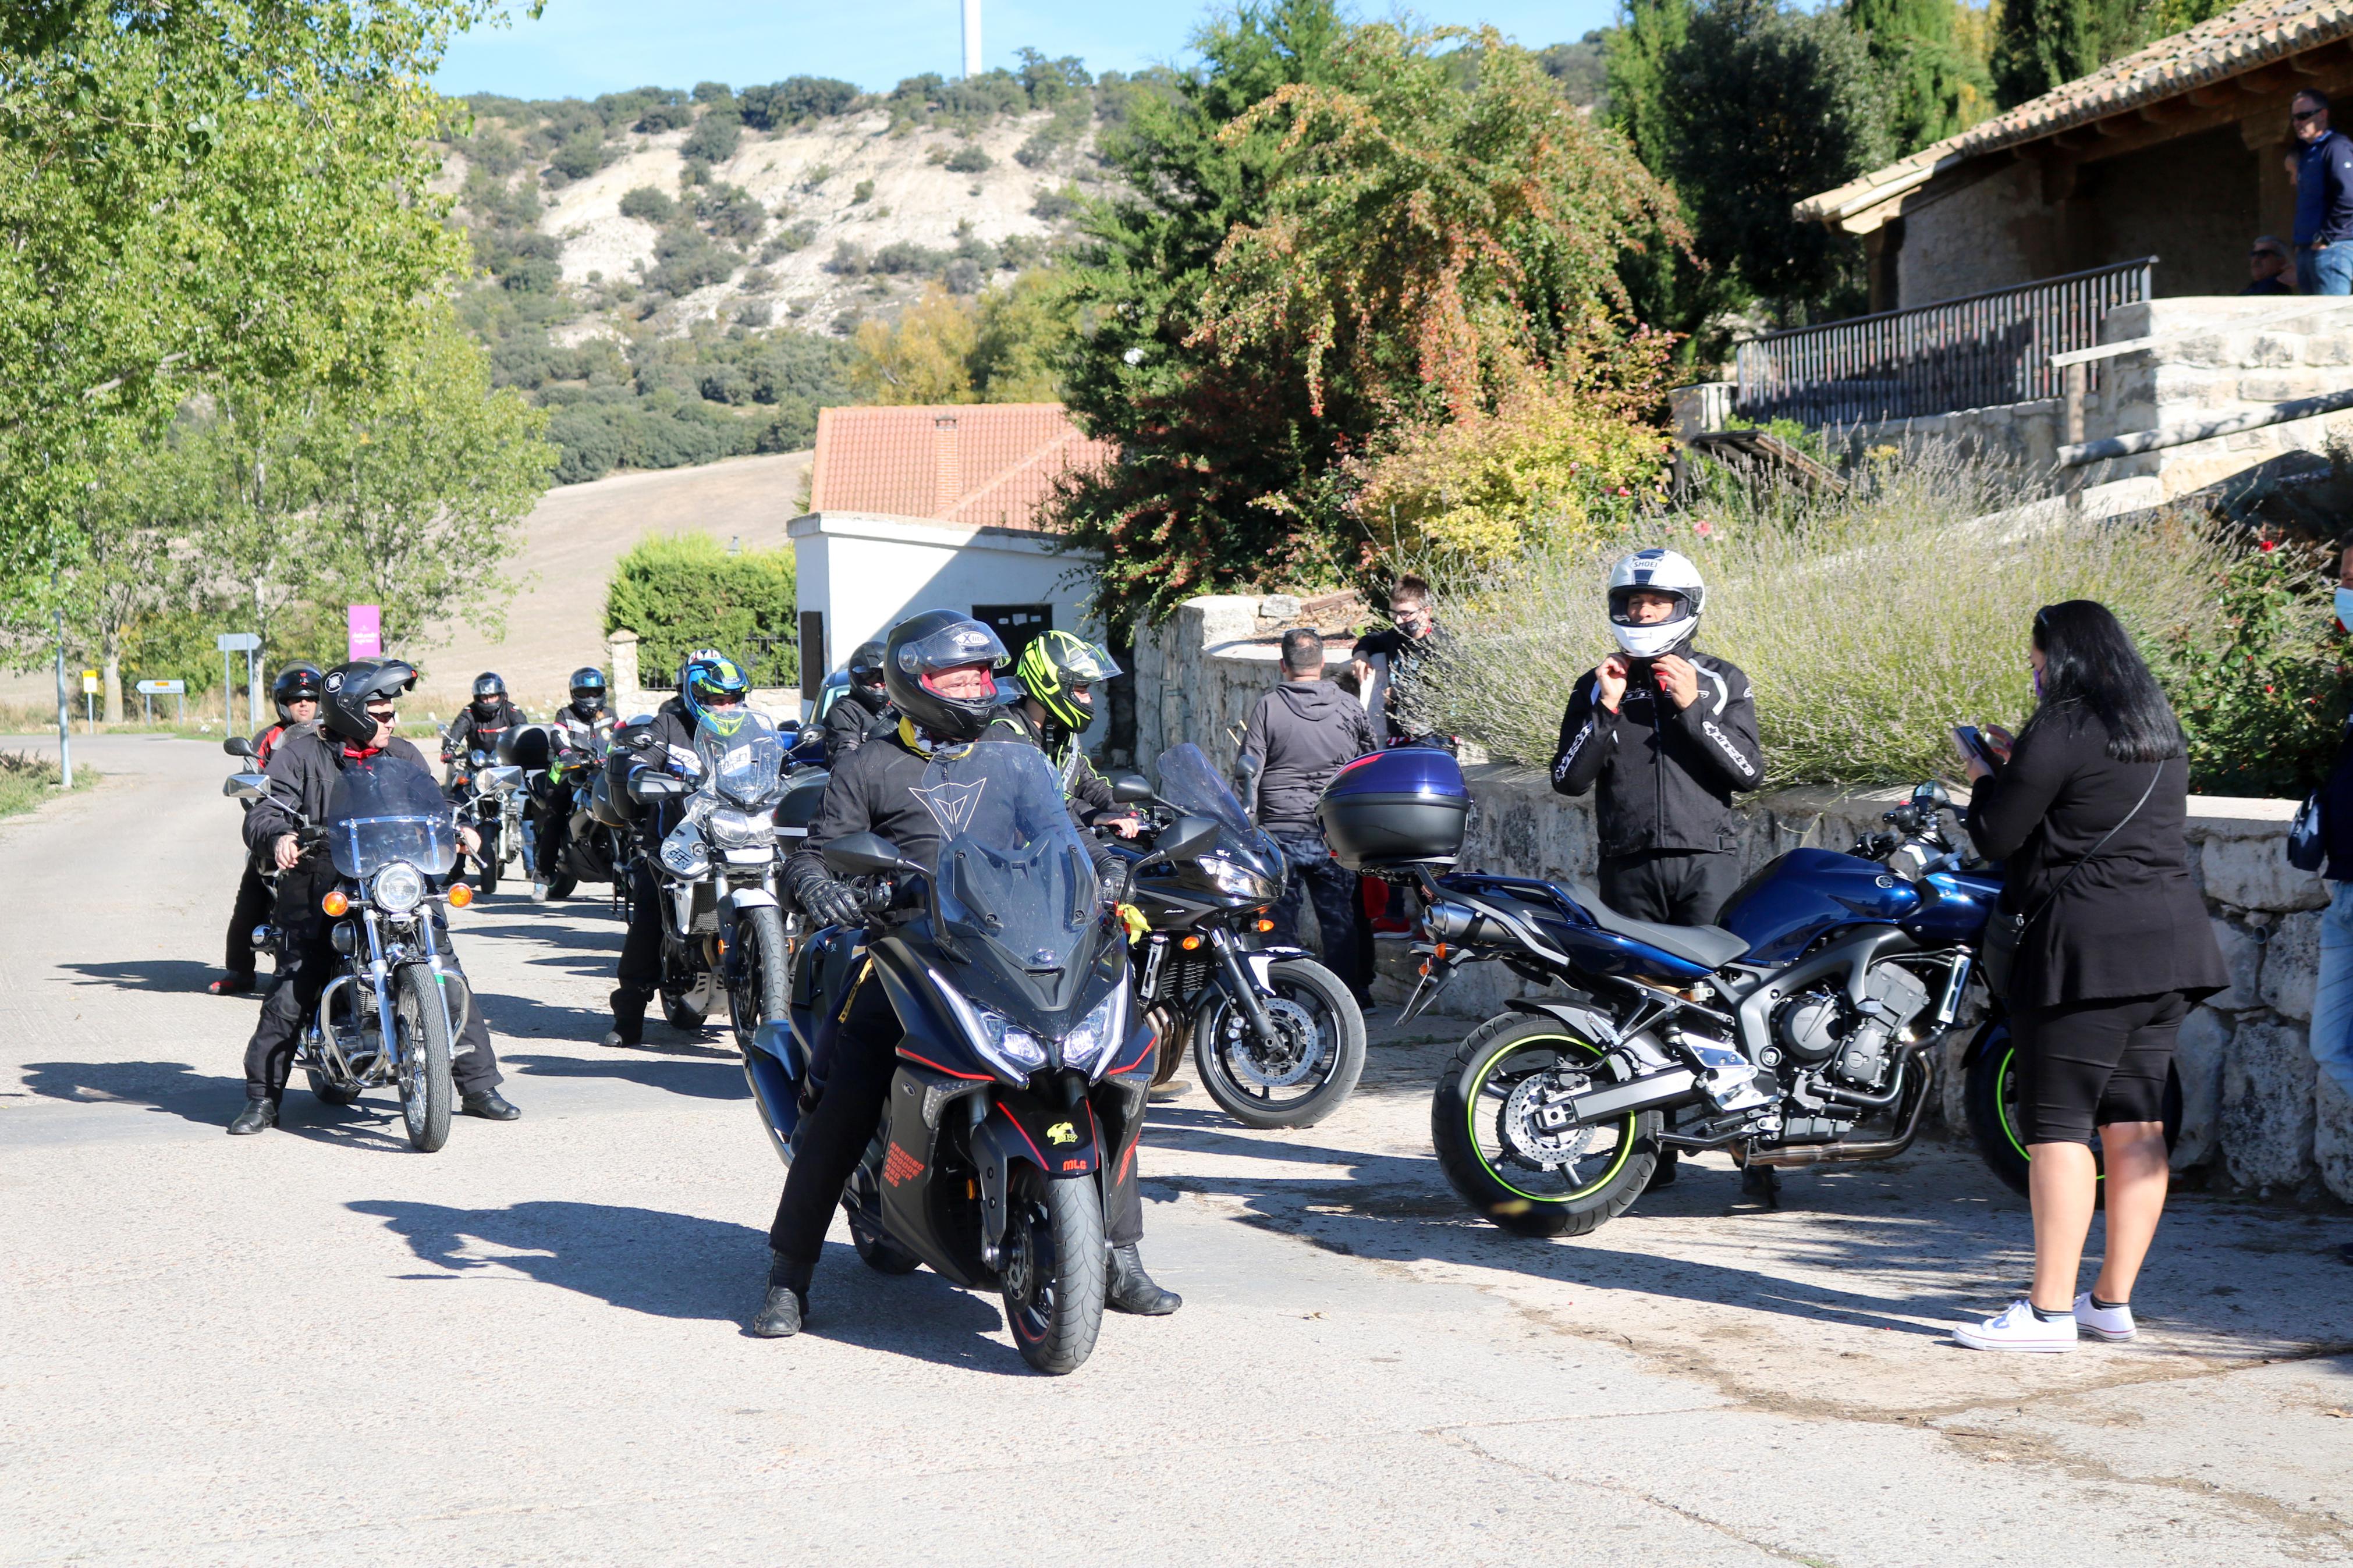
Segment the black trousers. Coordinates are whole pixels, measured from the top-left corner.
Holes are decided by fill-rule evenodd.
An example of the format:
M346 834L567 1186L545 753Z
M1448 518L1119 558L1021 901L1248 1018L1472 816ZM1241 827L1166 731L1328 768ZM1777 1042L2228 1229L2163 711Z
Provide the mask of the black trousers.
M257 970L257 956L250 936L255 927L270 920L275 903L275 893L249 857L239 882L226 937L225 966L231 973L251 976Z
M834 1209L876 1131L898 1068L895 1047L902 1032L882 985L869 975L859 984L834 1044L820 1100L796 1139L795 1153L769 1233L771 1249L788 1262L815 1266ZM1105 1215L1106 1237L1113 1247L1140 1242L1144 1226L1134 1158L1116 1163Z
M575 788L569 782L553 785L544 804L536 837L537 871L543 879L560 868L561 858L568 840L571 816L575 809Z
M2019 1113L2026 1143L2090 1142L2095 1129L2112 1124L2162 1121L2168 1079L2180 1026L2190 1007L2179 991L2138 997L2100 999L2021 1010L2011 1019L2017 1050Z
M1652 851L1600 858L1599 889L1604 902L1614 911L1633 919L1676 925L1695 926L1714 924L1725 902L1740 884L1740 864L1736 852Z
M628 924L617 965L617 989L634 996L639 1007L658 991L661 978L663 930L662 912L657 901L662 895L650 868L649 858L641 856L636 862L631 885Z
M1277 944L1299 945L1302 900L1312 897L1321 933L1324 962L1360 1000L1373 977L1365 920L1358 893L1358 878L1334 860L1320 834L1311 828L1274 827L1267 829L1290 865L1283 892L1271 910Z
M314 918L287 931L276 981L262 1004L261 1014L244 1057L248 1098L282 1100L301 1033L314 1018L320 995L337 970L339 956L330 945L327 922ZM454 1083L461 1094L491 1089L502 1081L478 996L458 1037L452 1068ZM444 952L454 962L444 928L438 932Z

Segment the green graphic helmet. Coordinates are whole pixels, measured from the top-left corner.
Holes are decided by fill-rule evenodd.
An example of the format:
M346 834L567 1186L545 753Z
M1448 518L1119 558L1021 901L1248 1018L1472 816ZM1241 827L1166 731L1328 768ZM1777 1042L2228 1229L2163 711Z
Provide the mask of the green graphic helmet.
M1017 662L1013 679L1029 697L1038 701L1055 721L1074 731L1085 729L1095 716L1092 686L1124 673L1106 650L1071 633L1058 630L1045 632L1029 643Z

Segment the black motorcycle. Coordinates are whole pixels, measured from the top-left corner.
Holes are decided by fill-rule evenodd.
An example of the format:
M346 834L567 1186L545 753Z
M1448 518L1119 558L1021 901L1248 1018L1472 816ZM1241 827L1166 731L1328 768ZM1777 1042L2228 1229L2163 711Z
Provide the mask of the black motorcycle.
M459 808L459 817L480 836L480 848L470 858L476 868L472 879L484 896L495 893L503 868L520 858L522 847L521 829L523 769L500 763L494 751L476 746L452 763L444 793Z
M523 868L533 878L530 896L534 902L560 901L570 897L583 882L613 884L616 899L623 896L618 876L627 858L627 826L602 821L594 809L593 788L610 744L611 721L600 718L587 746L578 744L554 725L521 725L501 738L499 759L523 769L524 786L519 829ZM542 867L542 847L550 833L557 830L556 814L569 787L569 809L561 825L561 847L552 866Z
M1301 948L1263 943L1273 924L1263 912L1282 891L1285 866L1280 848L1250 822L1240 801L1198 746L1186 742L1159 758L1157 794L1140 779L1121 779L1113 787L1119 801L1157 806L1156 825L1187 817L1212 820L1220 831L1199 853L1160 860L1135 878L1131 900L1150 926L1134 963L1136 1002L1163 1040L1155 1084L1172 1077L1189 1041L1203 1087L1220 1108L1242 1124L1260 1129L1312 1125L1336 1110L1356 1086L1366 1061L1366 1032L1362 1012L1342 981Z
M986 742L933 760L919 793L943 829L934 877L874 834L848 835L824 846L825 863L838 877L875 879L874 918L865 929L826 928L800 947L786 1025L763 1025L745 1056L745 1074L779 1155L789 1165L808 1063L826 1060L849 989L870 964L903 1028L893 1090L871 1145L843 1196L856 1248L871 1268L896 1275L925 1264L958 1286L1000 1292L1019 1352L1038 1371L1067 1374L1086 1361L1099 1331L1106 1282L1105 1188L1138 1138L1157 1043L1131 1004L1125 934L1105 898L1051 763L1029 745ZM1215 822L1187 818L1166 830L1150 863L1199 855L1220 831Z

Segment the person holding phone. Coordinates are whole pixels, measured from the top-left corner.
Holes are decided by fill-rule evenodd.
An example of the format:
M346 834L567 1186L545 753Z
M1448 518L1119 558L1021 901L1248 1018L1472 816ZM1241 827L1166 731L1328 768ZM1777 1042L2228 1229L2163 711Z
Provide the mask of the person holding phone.
M2029 1156L2036 1261L2031 1292L1992 1318L1955 1329L1957 1344L1986 1351L2061 1352L2073 1348L2080 1331L2111 1342L2135 1338L2131 1289L2158 1226L2169 1180L2162 1108L2176 1038L2191 1005L2229 983L2204 906L2187 868L2187 749L2173 710L2126 631L2105 605L2081 599L2043 607L2033 622L2028 658L2040 704L1998 770L1974 753L1964 758L1973 789L1967 827L1979 853L2004 863L2003 909L2025 917L2006 996L2019 1065L2019 1117ZM2097 1137L2106 1175L2106 1251L2089 1291L2076 1290L2101 1170L2091 1145Z

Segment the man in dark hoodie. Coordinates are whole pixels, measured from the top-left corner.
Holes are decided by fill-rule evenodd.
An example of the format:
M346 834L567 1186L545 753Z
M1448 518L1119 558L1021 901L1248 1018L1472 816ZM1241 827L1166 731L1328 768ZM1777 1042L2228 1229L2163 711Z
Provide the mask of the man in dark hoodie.
M1342 766L1377 749L1365 709L1324 676L1324 644L1315 631L1297 629L1284 633L1282 644L1282 682L1259 702L1247 724L1237 769L1246 804L1253 805L1258 821L1282 850L1293 871L1273 910L1277 942L1296 944L1303 891L1313 898L1324 940L1325 963L1346 984L1361 1005L1369 1005L1370 964L1358 932L1356 877L1333 860L1314 812L1324 788Z

